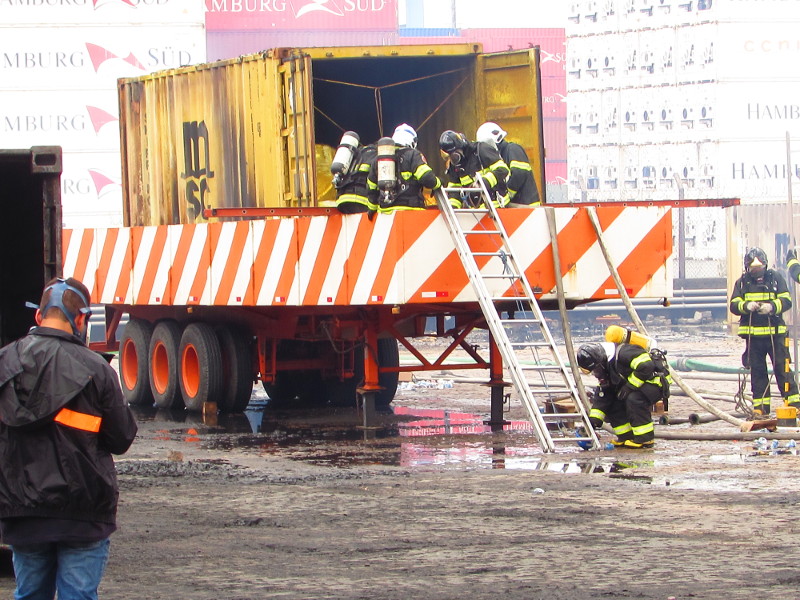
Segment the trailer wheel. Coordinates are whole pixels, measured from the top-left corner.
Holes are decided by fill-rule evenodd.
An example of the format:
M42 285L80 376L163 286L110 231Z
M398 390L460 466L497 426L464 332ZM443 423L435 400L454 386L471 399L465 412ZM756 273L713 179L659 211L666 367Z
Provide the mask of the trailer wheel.
M180 407L180 400L178 374L178 353L181 328L177 322L170 320L159 321L154 328L149 347L150 367L149 377L152 394L156 405L160 408L169 409Z
M220 396L219 407L222 412L230 413L243 412L248 405L252 394L254 377L253 372L251 342L250 338L246 332L240 328L229 326L220 326L216 331L220 347L221 355L222 376L224 383Z
M377 394L376 401L376 406L381 407L387 407L392 403L398 387L399 375L398 371L392 373L381 373L379 376L379 384L383 389ZM399 367L399 347L396 339L392 338L380 338L378 341L378 357L379 365L383 367Z
M262 382L264 390L272 401L279 403L283 403L288 402L296 398L297 394L293 383L286 372L278 372L275 377L275 381L271 383L266 382Z
M123 392L127 402L133 405L153 405L153 396L149 381L149 346L153 330L152 325L144 320L133 318L126 324L120 340L119 363L120 376Z
M187 326L183 333L180 343L180 388L186 408L193 411L201 410L205 402L216 402L220 399L222 384L222 370L220 344L212 327L204 323L194 323Z
M340 406L353 406L357 400L357 394L356 389L363 384L364 374L364 350L363 346L355 350L354 359L354 376L344 381L336 381L328 384L328 393L332 404ZM376 394L376 406L384 408L389 406L392 402L396 393L399 379L399 373L380 373L379 378L379 384L383 389ZM395 338L379 338L378 343L378 362L381 367L399 367L399 349Z

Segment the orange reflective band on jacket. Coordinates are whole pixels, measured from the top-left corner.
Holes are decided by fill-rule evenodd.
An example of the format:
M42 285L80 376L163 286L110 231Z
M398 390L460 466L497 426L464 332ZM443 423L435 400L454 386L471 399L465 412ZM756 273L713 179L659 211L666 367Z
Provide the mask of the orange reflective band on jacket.
M68 427L95 433L99 433L102 420L102 417L77 412L64 408L56 414L54 421Z

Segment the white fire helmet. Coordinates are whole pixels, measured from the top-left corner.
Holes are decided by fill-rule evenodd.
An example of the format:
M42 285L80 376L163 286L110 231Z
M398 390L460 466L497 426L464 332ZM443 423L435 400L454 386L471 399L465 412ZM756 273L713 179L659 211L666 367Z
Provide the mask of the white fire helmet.
M416 148L417 142L417 133L409 124L404 123L396 127L392 136L392 138L397 145L403 146L407 146L412 148Z

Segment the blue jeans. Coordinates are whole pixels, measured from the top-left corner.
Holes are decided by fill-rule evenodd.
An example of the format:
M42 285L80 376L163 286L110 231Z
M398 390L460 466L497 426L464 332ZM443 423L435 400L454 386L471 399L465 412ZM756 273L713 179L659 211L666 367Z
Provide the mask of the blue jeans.
M59 600L96 600L98 596L97 591L107 563L110 543L108 538L99 542L83 543L71 543L61 542L27 545L12 545L14 569L16 580L15 600L53 600L57 589Z

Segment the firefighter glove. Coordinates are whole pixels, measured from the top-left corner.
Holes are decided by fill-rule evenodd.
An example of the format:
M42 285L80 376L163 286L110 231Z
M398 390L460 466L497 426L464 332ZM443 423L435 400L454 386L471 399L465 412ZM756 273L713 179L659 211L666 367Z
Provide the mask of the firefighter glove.
M787 253L786 257L786 261L787 263L793 260L797 260L797 253L795 249L790 249Z
M590 423L595 430L600 429L602 428L603 422L602 420L594 417L590 417L589 420Z
M765 303L761 303L758 309L758 313L765 315L772 313L774 309L773 304L770 302L763 302Z
M745 308L750 312L757 312L759 309L759 303L752 301L746 303Z

